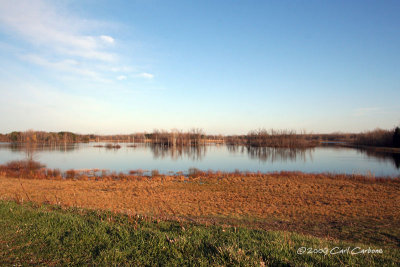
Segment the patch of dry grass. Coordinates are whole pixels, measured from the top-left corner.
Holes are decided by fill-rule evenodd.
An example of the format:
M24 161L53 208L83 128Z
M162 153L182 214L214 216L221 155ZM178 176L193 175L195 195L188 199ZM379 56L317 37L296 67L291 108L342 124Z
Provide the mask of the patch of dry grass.
M243 225L266 229L285 230L345 240L353 240L400 247L400 179L378 179L361 176L318 174L311 174L288 172L264 174L246 173L197 173L188 178L181 175L165 176L154 172L152 178L135 175L111 175L103 177L91 177L71 171L68 177L75 179L54 178L48 179L29 179L0 176L0 195L2 199L13 199L19 201L29 200L38 203L58 204L67 207L72 206L115 211L132 215L139 214L164 219L188 220L211 224Z

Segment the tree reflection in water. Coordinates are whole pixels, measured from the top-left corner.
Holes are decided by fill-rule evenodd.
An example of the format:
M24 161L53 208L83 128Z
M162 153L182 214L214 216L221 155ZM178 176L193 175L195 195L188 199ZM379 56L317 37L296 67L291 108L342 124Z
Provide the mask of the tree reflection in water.
M400 169L400 153L387 152L377 151L372 149L368 149L360 148L361 149L357 149L357 151L363 154L366 154L368 158L369 157L372 157L377 159L382 162L386 162L389 161L398 169Z
M238 154L247 155L250 159L273 163L274 162L302 161L304 162L313 160L313 154L317 148L283 148L261 147L255 147L239 145L226 145L227 151L233 154ZM212 146L208 145L190 146L167 146L159 144L151 144L137 143L133 145L125 145L128 147L150 149L154 159L162 159L169 158L176 160L185 158L194 161L202 161L206 156L207 152ZM81 149L86 149L94 145L87 146L79 143L62 143L0 143L0 148L4 148L8 149L12 152L23 153L26 155L26 159L31 160L35 160L35 156L41 152L70 152ZM330 145L330 147L339 150L351 150L355 149L360 154L365 155L369 158L377 159L381 162L390 162L396 169L400 169L400 153L386 152L378 151L373 149L340 147Z
M227 150L231 153L242 153L240 154L248 153L249 158L259 160L263 162L278 162L297 161L301 160L304 162L308 161L313 160L313 153L315 150L315 148L284 148L262 147L241 146L235 145L227 145ZM377 151L373 149L357 148L337 147L335 146L336 149L355 149L358 153L365 154L367 157L377 159L382 162L390 162L398 169L400 169L400 153L387 152Z
M269 162L273 163L274 162L301 161L305 162L309 159L312 160L312 153L314 150L314 148L283 148L261 147L246 147L249 157L253 159L257 159L264 162Z
M4 147L8 147L13 152L26 152L27 154L44 151L51 151L70 152L74 150L79 149L79 144L77 143L51 143L53 144L45 143L7 143L9 144L5 144L1 145Z
M228 151L232 153L242 153L240 154L248 153L249 158L259 160L263 162L277 162L298 161L300 160L306 163L307 159L312 160L312 152L314 152L314 148L284 148L264 147L242 146L237 146L231 145L227 147Z
M160 144L150 144L149 146L153 154L154 159L163 159L167 157L172 159L175 160L185 157L193 161L198 161L202 160L205 156L206 154L207 146L202 145L200 146L167 146Z

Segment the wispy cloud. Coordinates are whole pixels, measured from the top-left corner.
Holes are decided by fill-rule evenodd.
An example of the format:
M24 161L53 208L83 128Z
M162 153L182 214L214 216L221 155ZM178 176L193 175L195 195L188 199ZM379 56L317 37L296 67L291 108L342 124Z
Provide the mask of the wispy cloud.
M117 80L121 80L120 81L128 79L127 78L127 77L123 75L121 75L117 77Z
M100 38L106 43L110 44L114 44L115 41L114 38L111 37L106 35L101 35Z
M90 78L97 81L105 82L110 80L105 79L97 72L93 70L86 68L82 67L80 63L75 60L71 59L67 59L58 61L50 61L38 55L32 54L28 55L21 56L22 59L40 66L45 67L57 71L73 73L82 76Z
M153 79L154 77L154 75L150 73L142 72L144 73L137 74L136 77L139 77L147 79Z
M98 35L91 33L96 32L101 32L103 27L106 23L86 20L65 12L65 9L57 8L54 2L49 2L42 0L16 0L14 1L0 1L0 28L4 31L31 45L29 48L23 48L25 45L20 45L25 52L19 52L19 58L29 62L54 71L65 72L75 75L83 76L100 82L112 80L116 76L111 73L114 72L120 73L120 77L132 72L132 68L121 64L119 59L122 58L116 51L116 41L113 37L106 33Z
M30 43L37 46L46 47L61 53L65 53L93 59L108 61L115 59L115 55L102 49L103 43L114 43L114 39L108 35L94 36L88 34L84 34L82 28L79 24L85 25L86 22L78 18L65 15L57 11L55 7L41 0L33 0L23 1L4 1L0 2L0 22L8 30L16 33Z

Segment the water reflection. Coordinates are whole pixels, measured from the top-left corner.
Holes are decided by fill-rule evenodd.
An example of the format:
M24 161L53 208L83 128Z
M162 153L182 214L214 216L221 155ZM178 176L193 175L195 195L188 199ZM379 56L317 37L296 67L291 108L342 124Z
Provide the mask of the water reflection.
M260 147L246 147L248 155L251 159L257 159L264 162L272 162L270 163L276 162L299 161L306 162L308 157L312 162L312 153L314 150L314 148L305 149L303 148L299 149L287 148L282 148Z
M385 152L373 150L359 148L357 151L363 154L365 154L370 158L372 157L376 159L381 162L390 162L398 169L400 169L400 153Z
M72 151L80 148L79 144L75 143L56 143L52 144L40 143L4 143L0 144L0 149L5 148L9 149L12 152L24 152L28 154L28 155L32 153L46 151L51 151L70 152Z
M223 169L232 171L236 168L255 171L262 170L266 171L285 170L297 170L321 172L326 171L344 172L351 173L355 171L363 172L369 170L383 174L398 175L400 167L400 153L392 153L366 149L358 149L331 145L322 147L295 149L286 148L254 147L232 145L182 146L164 146L159 144L131 143L120 143L121 149L110 150L105 148L106 143L81 143L77 144L71 143L45 144L34 143L28 144L20 144L0 143L0 164L11 160L27 158L42 161L46 165L61 169L76 168L87 168L91 167L112 169L118 171L132 169L132 164L137 168L146 168L150 169L163 167L167 170L185 170L194 166L201 169ZM104 147L94 147L102 144Z
M199 161L203 159L205 157L207 149L207 146L175 146L177 147L166 146L158 144L150 144L149 146L153 154L153 158L156 159L161 159L170 158L174 160L182 159L184 157L189 159L193 161Z
M235 154L247 154L249 158L257 160L264 162L268 162L272 163L274 162L301 161L306 162L308 158L308 160L312 161L312 153L314 152L314 148L283 148L263 147L241 146L231 145L227 145L227 149L230 153Z

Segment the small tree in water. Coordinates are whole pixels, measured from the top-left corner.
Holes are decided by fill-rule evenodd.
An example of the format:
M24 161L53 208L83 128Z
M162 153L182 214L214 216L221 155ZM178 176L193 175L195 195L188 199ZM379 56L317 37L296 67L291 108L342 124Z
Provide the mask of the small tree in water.
M396 127L396 128L393 135L393 143L394 147L400 147L400 128L398 127Z

